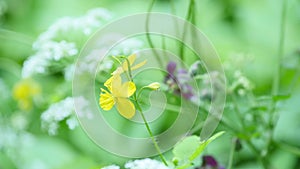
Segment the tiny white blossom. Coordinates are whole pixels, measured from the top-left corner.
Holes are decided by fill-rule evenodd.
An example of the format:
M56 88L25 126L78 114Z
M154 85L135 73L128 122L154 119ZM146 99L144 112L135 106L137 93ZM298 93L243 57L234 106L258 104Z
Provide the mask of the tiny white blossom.
M166 166L162 163L156 160L151 159L147 158L145 159L137 160L128 162L125 164L125 168L128 169L170 169L170 168Z
M75 69L75 65L73 64L69 65L64 69L64 76L65 80L70 81L74 78L73 77Z
M36 55L31 56L24 62L22 70L22 77L25 78L29 77L37 73L42 74L46 73L46 68L49 64L48 60L44 58L41 55L41 53L34 54Z
M70 129L74 129L78 124L75 122L76 118L72 117L74 116L74 109L73 98L69 97L57 103L52 104L47 110L43 112L41 116L42 124L42 128L47 129L49 134L51 135L55 135L56 134L59 127L59 122L63 121L63 120L67 119L67 124Z
M116 45L111 52L112 55L129 55L136 52L143 47L144 43L140 40L136 38L129 38L131 39L127 39Z
M111 165L109 166L103 167L100 169L120 169L120 167L116 165Z
M75 116L70 117L72 118L67 119L67 121L66 122L69 128L69 129L73 130L79 125L78 122L78 121Z
M83 118L84 117L88 119L92 119L94 117L92 112L90 108L90 104L87 99L82 96L74 98L74 100L76 104L76 112L79 118Z
M26 60L22 70L22 74L23 78L31 76L35 74L42 74L49 73L49 71L63 71L68 65L73 64L78 53L80 48L81 48L80 43L84 40L89 38L89 36L103 25L112 19L112 14L108 10L101 8L96 8L88 11L86 15L79 17L75 18L71 17L64 17L60 19L53 24L43 33L36 40L33 45L33 49L35 53Z

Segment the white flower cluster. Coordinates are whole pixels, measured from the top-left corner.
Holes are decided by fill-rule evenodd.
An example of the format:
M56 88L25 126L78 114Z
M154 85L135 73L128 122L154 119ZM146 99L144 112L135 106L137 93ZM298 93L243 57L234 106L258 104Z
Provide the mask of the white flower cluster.
M13 128L6 126L0 126L0 150L6 147L12 147L16 145L16 143L18 136L14 129Z
M126 163L125 166L126 169L170 169L170 168L166 166L162 163L156 160L151 159L147 158L145 159L137 160Z
M4 153L11 159L18 169L26 169L30 168L34 169L38 168L34 166L32 161L26 161L26 158L22 158L25 157L28 153L28 147L32 148L34 146L34 142L36 141L35 137L31 134L25 131L18 131L15 129L8 123L4 120L0 120L0 151ZM40 167L39 169L45 169L41 167Z
M144 44L141 40L134 38L129 38L131 39L127 39L118 44L112 51L111 54L114 55L129 55L133 53L138 52L136 51L144 46Z
M57 131L59 127L59 122L63 121L63 120L67 119L66 122L69 128L69 129L73 130L77 125L78 127L78 122L74 114L74 102L73 98L69 97L57 103L52 104L47 110L43 112L41 116L42 124L42 128L48 130L49 135L53 135L57 134Z
M142 159L133 161L130 161L125 164L125 168L128 169L173 169L171 168L166 166L162 163L156 160L151 159L147 158L146 159ZM120 167L115 165L110 165L112 166L107 166L100 169L120 169Z
M23 77L28 77L34 75L34 74L47 73L51 67L59 65L61 68L65 68L68 64L73 64L75 57L78 53L81 46L84 42L91 34L105 23L112 19L112 15L107 9L98 8L89 11L86 15L76 18L66 17L60 19L51 26L50 26L48 30L41 34L33 45L33 50L36 52L26 60L23 67L22 73ZM60 69L55 71L61 71Z
M247 91L249 91L253 90L254 86L252 82L246 77L243 75L241 71L235 71L234 76L234 81L230 87L231 92L232 91L235 91L240 95L242 96L246 94Z
M116 165L111 165L109 166L103 167L100 169L120 169L120 167Z
M61 18L51 26L45 32L40 35L33 45L34 54L27 59L24 63L22 74L23 78L29 77L38 74L43 74L60 72L64 73L65 80L69 81L72 80L75 68L75 59L78 54L80 49L88 39L91 34L113 18L111 13L107 10L102 8L99 8L88 11L86 15L77 18L67 17ZM109 55L129 55L135 52L144 45L142 41L136 38L130 38L124 40L112 48ZM88 72L95 71L98 65L100 53L106 53L112 46L105 46L106 42L101 42L100 39L98 51L93 51L85 58L85 62L80 64L79 70L83 72L87 71ZM106 60L101 63L100 68L107 70L107 67L111 67L112 62ZM120 36L113 37L109 36L110 37L104 41L109 41L114 40L111 38L120 38Z

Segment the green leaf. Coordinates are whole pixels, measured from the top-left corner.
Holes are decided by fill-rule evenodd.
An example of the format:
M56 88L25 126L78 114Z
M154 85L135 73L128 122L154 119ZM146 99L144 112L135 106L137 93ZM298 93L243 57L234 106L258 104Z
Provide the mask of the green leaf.
M177 144L175 146L173 150L173 152L174 156L180 160L187 160L189 156L191 156L197 148L199 146L200 142L200 137L194 135L192 136L187 137Z
M206 141L202 141L196 150L189 158L190 161L192 161L200 155L207 146L210 143L214 140L219 137L225 133L226 132L222 131L220 132L219 132L214 135L207 140Z
M180 142L176 145L175 146L173 150L174 158L178 159L179 161L177 164L181 165L176 169L184 169L189 167L192 163L204 150L207 146L207 145L220 136L226 132L222 131L214 135L208 139L203 141L200 141L200 137L196 136L191 136L187 137Z

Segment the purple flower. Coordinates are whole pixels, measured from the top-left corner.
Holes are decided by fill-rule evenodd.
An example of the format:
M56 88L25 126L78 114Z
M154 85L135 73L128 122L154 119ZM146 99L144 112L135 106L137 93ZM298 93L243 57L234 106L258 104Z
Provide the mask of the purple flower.
M178 95L182 95L185 99L191 100L194 95L194 92L192 86L187 83L191 80L191 77L187 70L183 69L181 69L177 70L177 64L174 62L172 61L168 63L167 68L166 68L168 73L164 81L173 92Z
M212 156L206 155L208 156L203 156L202 159L203 162L201 167L194 168L197 169L225 169L224 167L219 165L215 158Z

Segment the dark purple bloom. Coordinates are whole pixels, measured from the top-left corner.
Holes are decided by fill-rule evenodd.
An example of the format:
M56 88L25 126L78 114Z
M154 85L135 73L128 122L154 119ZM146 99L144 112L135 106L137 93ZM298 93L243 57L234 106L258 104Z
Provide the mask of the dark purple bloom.
M177 65L176 63L171 61L170 63L169 61L169 65L168 63L167 68L168 74L174 76L174 75Z
M186 99L190 100L194 95L194 92L192 86L187 83L191 80L191 77L187 70L183 69L181 69L177 70L177 65L176 63L171 61L171 62L168 63L167 68L168 75L165 77L165 82L169 87L175 94L181 95Z
M225 169L224 167L219 165L215 158L212 156L206 155L208 156L203 156L202 159L203 162L201 167L194 168L197 169Z
M213 158L215 157L209 156L203 156L203 162L202 166L206 166L217 167L218 165L217 161Z

